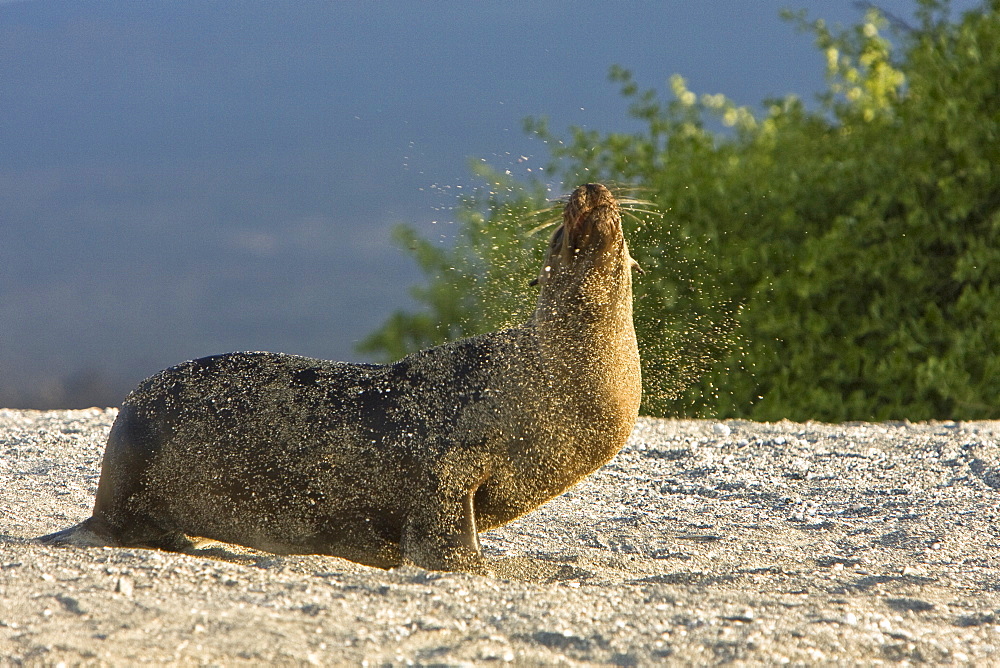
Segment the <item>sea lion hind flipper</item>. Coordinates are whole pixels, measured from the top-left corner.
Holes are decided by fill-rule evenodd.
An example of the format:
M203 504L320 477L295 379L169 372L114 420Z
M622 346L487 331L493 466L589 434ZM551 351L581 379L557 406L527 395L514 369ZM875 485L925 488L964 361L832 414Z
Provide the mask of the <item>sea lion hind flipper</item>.
M88 519L72 527L39 537L34 540L44 545L57 546L98 547L117 545L117 543L94 526L93 517Z
M196 543L180 532L159 530L153 527L134 528L128 533L116 531L109 526L98 516L93 516L79 524L60 531L38 537L34 540L45 545L65 547L122 547L131 546L177 552L190 552Z

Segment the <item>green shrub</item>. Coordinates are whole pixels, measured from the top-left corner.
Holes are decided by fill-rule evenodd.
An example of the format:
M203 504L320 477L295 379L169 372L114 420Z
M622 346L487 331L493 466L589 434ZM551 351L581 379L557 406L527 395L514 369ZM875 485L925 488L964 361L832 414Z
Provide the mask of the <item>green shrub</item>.
M1000 0L992 0L954 22L944 20L946 3L921 0L918 26L899 33L902 55L894 59L882 16L872 10L861 24L839 34L797 15L791 18L814 33L827 65L828 89L815 110L793 97L765 102L763 112L737 107L721 95L696 95L675 75L668 102L653 90L641 90L626 70L613 67L611 75L645 129L633 135L571 128L567 139L556 136L543 118L525 124L551 147L554 171L568 184L596 181L628 183L665 215L626 230L635 256L649 273L637 281L636 317L648 388L644 412L763 419L964 419L1000 417L1000 115ZM404 229L400 237L412 247L430 281L415 294L428 311L396 315L365 344L390 357L449 338L494 328L527 317L535 295L523 283L535 273L543 240L525 236L534 212L545 206L541 184L515 185L484 169L480 174L489 185L463 205L461 237L453 248L435 246Z

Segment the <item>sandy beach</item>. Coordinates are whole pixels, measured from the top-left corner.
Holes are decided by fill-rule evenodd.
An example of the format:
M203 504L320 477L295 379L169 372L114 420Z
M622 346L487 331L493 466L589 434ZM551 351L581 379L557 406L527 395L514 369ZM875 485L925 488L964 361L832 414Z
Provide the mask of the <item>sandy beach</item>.
M1000 422L844 424L723 422L640 419L625 450L585 482L528 516L481 537L498 578L401 568L385 571L322 556L278 556L215 543L188 555L138 549L45 547L31 540L89 517L114 408L72 411L0 411L0 665L258 664L301 665L605 665L806 664L869 665L884 663L1000 664Z

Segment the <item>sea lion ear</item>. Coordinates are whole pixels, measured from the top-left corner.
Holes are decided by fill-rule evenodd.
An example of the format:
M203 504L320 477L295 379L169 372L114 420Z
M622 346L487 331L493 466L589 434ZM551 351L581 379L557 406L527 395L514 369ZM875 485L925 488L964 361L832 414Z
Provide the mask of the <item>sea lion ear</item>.
M540 271L538 276L529 282L529 286L544 286L547 282L551 275L552 269L552 265L547 262L543 268ZM551 262L550 258L546 259Z
M548 248L545 259L545 263L538 276L529 282L530 286L544 286L551 275L554 264L558 264L566 242L565 225L560 225L553 233L550 239Z
M635 270L641 275L645 275L645 271L638 263L635 259L630 257L630 263L631 269Z

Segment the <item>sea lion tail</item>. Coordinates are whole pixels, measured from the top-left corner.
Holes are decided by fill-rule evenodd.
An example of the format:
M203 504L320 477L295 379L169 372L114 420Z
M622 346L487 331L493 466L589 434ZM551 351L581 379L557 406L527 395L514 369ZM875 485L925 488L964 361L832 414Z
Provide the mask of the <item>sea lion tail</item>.
M83 522L72 527L36 538L35 540L41 544L55 546L100 547L111 545L114 543L94 529L93 518L89 518Z

